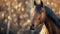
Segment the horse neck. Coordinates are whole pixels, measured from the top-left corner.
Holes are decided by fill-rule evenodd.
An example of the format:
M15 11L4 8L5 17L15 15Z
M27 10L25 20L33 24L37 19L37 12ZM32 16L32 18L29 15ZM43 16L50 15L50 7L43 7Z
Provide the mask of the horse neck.
M59 31L57 27L54 23L53 20L52 20L48 17L46 17L46 21L45 24L49 32L49 34L59 34Z

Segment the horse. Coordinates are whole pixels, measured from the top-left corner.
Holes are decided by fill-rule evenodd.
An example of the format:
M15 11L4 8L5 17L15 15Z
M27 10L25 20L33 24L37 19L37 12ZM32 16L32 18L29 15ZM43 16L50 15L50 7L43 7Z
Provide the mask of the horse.
M60 20L52 11L52 9L48 8L50 7L44 6L42 0L40 4L37 4L34 0L34 5L36 6L35 10L36 12L33 19L32 20L30 30L33 30L35 32L33 33L35 34L39 34L39 31L37 33L35 33L37 30L38 30L40 29L37 29L36 31L35 30L39 25L44 23L47 28L46 29L48 30L48 34L60 34L59 30L60 32L60 24L59 20ZM41 27L40 28L41 30Z

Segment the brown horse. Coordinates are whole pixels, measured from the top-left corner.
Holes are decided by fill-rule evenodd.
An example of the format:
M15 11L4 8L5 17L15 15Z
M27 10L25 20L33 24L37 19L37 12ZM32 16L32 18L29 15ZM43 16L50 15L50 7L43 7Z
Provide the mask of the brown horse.
M39 5L36 6L36 2L35 1L35 6L38 8L34 8L37 10L35 10L36 12L33 19L32 20L31 24L32 24L34 28L32 28L35 32L35 28L39 28L38 27L39 25L44 23L46 26L49 33L50 34L60 34L59 30L60 32L60 30L54 23L53 19L49 18L46 14L46 11L44 7L42 1L41 3L42 5L41 6ZM37 34L36 32L35 34ZM37 30L38 30L39 29L37 29Z

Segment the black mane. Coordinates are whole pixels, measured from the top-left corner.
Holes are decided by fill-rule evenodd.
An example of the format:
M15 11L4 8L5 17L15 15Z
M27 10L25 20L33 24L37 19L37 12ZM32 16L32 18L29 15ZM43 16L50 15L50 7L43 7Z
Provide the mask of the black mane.
M54 23L54 24L60 28L60 21L58 20L60 20L55 14L52 10L53 9L48 8L50 7L44 6L46 11L46 16L51 19Z

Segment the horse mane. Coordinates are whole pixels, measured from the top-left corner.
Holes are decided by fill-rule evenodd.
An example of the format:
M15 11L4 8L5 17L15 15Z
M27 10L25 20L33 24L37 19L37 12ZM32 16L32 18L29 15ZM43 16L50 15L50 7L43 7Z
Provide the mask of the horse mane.
M60 19L53 13L52 9L50 9L49 7L45 6L45 10L46 10L46 18L45 18L46 19L45 22L44 22L48 30L49 30L49 34L59 34L59 27L60 27L59 24L57 23L57 20L59 22ZM57 24L56 23L57 23Z
M50 7L45 6L46 14L46 16L50 18L54 23L56 26L60 28L60 24L59 21L60 19L56 16L52 10L53 9L48 8Z

